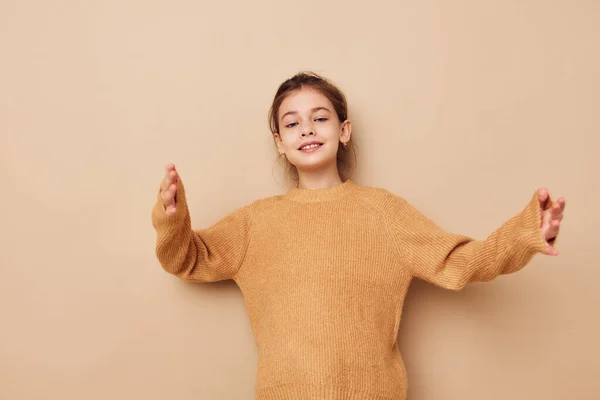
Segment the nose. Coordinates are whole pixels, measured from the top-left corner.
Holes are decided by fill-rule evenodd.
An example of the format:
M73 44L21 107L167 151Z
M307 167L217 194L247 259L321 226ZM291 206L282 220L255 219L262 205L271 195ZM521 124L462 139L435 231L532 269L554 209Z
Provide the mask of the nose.
M313 135L314 137L314 133L312 129L307 131L306 131L302 133L302 137L304 137L308 135Z
M301 129L302 133L301 135L302 137L311 136L311 135L314 136L315 134L314 126L313 125L310 121L306 121L306 122L302 124L302 128Z

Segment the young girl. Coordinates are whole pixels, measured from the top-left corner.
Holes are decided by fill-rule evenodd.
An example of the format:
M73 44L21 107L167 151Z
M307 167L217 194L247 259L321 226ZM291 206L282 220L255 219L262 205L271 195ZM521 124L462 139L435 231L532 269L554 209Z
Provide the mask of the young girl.
M240 286L246 303L259 355L255 391L256 399L343 399L364 400L405 399L407 391L406 371L396 342L404 299L412 279L417 277L447 289L458 290L471 282L485 281L520 270L538 253L557 255L554 244L565 205L564 198L553 202L547 190L539 189L523 210L507 221L484 241L443 231L405 200L384 189L358 185L344 175L344 167L351 149L352 124L348 119L345 96L331 82L315 74L301 73L281 83L269 114L272 133L279 155L286 158L295 175L296 185L284 194L261 199L234 211L212 226L193 231L183 184L173 164L167 165L151 221L157 233L156 253L163 269L185 280L204 282L232 279Z

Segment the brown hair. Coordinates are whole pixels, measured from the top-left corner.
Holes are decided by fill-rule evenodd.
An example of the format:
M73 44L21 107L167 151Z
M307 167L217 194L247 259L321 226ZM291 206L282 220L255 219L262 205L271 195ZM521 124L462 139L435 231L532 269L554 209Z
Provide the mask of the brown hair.
M270 129L273 135L279 132L278 112L281 105L285 98L294 91L306 87L316 90L329 99L332 104L340 122L344 122L348 117L348 111L347 102L343 92L327 79L313 72L300 72L283 82L279 87L276 93L271 107L269 111L269 121ZM339 146L337 154L337 168L341 179L346 180L354 166L356 158L355 146L351 138L346 146ZM295 166L285 157L279 157L285 164L285 176L294 183L298 183L298 172Z

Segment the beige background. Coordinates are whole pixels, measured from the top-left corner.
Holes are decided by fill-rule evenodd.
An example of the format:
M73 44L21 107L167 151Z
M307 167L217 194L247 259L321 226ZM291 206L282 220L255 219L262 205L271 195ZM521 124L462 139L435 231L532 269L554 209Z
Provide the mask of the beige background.
M399 339L409 375L409 399L596 399L600 390L598 233L599 177L600 3L596 1L489 0L370 2L285 1L221 2L216 0L55 2L5 0L0 2L0 180L2 187L0 306L0 399L252 399L257 354L241 294L233 282L201 285L186 284L163 272L155 257L150 212L166 161L176 162L187 186L194 227L207 226L242 204L286 190L274 163L275 152L267 126L267 111L278 84L301 69L313 69L337 82L348 95L359 153L358 183L387 188L406 198L445 229L483 238L526 204L536 187L545 186L568 201L557 258L539 256L520 273L453 293L416 281L410 289Z

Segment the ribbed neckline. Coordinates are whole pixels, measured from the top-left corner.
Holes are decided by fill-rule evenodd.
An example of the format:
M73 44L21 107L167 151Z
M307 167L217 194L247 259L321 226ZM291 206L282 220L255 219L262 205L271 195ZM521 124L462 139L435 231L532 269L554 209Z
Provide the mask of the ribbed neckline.
M288 191L283 197L287 199L298 202L321 202L334 200L342 197L352 192L358 185L354 183L351 179L347 179L346 181L332 188L312 189L301 189L296 186Z

